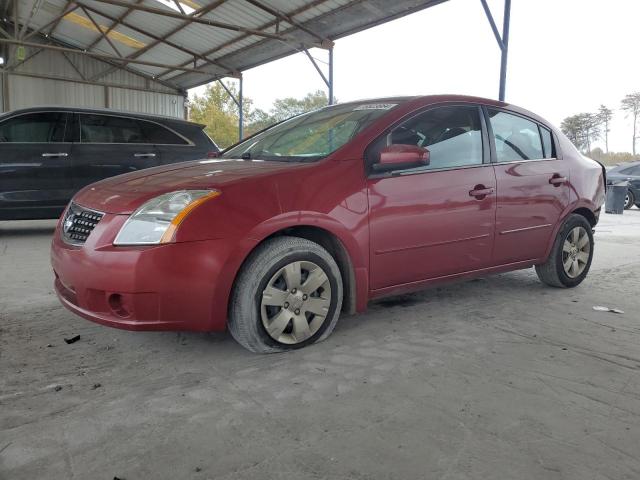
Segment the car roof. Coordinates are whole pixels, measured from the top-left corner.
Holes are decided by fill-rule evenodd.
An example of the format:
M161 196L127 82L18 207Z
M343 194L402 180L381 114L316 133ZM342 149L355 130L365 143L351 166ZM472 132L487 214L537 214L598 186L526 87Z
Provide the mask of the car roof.
M51 111L71 112L94 113L101 114L118 115L136 118L158 121L167 121L181 123L200 127L204 129L205 125L176 117L164 115L158 115L131 111L103 108L96 108L69 106L52 105L40 105L22 109L18 109L2 113L0 118L5 116L26 113L44 111L42 110Z

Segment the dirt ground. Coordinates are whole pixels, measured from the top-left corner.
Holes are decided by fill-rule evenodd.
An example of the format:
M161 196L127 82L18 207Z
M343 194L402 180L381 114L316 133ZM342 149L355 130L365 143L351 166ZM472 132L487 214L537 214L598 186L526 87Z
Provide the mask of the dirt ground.
M245 351L226 334L124 332L90 323L62 309L53 293L48 251L53 222L0 222L0 479L70 479L368 479L640 479L640 210L634 208L621 216L605 215L597 229L595 261L587 281L572 291L541 286L533 270L510 273L372 303L367 314L342 318L332 336L325 342L294 353L260 356ZM593 311L594 304L620 308L624 314ZM66 345L64 338L81 335L78 342Z

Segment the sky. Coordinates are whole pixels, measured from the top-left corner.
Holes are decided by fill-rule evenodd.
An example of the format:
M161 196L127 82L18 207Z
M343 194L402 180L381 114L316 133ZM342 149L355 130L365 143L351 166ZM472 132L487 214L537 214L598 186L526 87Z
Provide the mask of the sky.
M640 91L640 41L637 36L637 23L640 18L640 0L512 0L511 25L506 101L531 110L558 126L565 117L582 112L595 112L602 103L615 110L609 138L609 150L614 151L631 151L632 123L619 108L621 99L628 93ZM334 94L339 102L394 95L422 95L446 93L467 94L497 99L500 62L500 52L479 0L450 0L442 4L337 41L334 48ZM298 54L244 72L244 93L258 107L268 111L275 98L302 97L309 92L327 88L305 55ZM502 24L503 0L488 0L497 23ZM327 51L315 49L310 51L316 59L327 62Z

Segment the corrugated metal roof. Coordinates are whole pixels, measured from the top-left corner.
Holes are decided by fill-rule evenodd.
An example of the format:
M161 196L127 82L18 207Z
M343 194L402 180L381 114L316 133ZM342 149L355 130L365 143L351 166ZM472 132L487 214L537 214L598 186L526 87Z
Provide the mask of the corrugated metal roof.
M163 64L166 68L127 62L127 67L144 75L155 77L181 90L207 83L214 79L234 75L245 70L316 46L328 47L337 39L440 3L447 0L313 0L80 0L72 2L65 0L20 0L18 14L18 25L50 34L49 38L66 45L107 55L120 56L139 61ZM199 72L174 70L175 66L195 69ZM179 10L176 1L184 13Z

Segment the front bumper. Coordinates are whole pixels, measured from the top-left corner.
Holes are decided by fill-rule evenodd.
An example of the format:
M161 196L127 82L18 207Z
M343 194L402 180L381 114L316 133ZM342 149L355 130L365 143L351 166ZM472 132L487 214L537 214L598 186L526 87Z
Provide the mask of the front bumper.
M52 240L51 261L55 276L55 290L62 304L71 311L87 319L104 325L131 330L184 330L201 331L224 330L226 323L226 304L228 300L228 288L220 288L220 275L232 249L232 242L224 240L212 240L178 243L144 247L114 247L111 242L128 216L105 214L83 246L75 246L65 243L61 238L59 225Z

